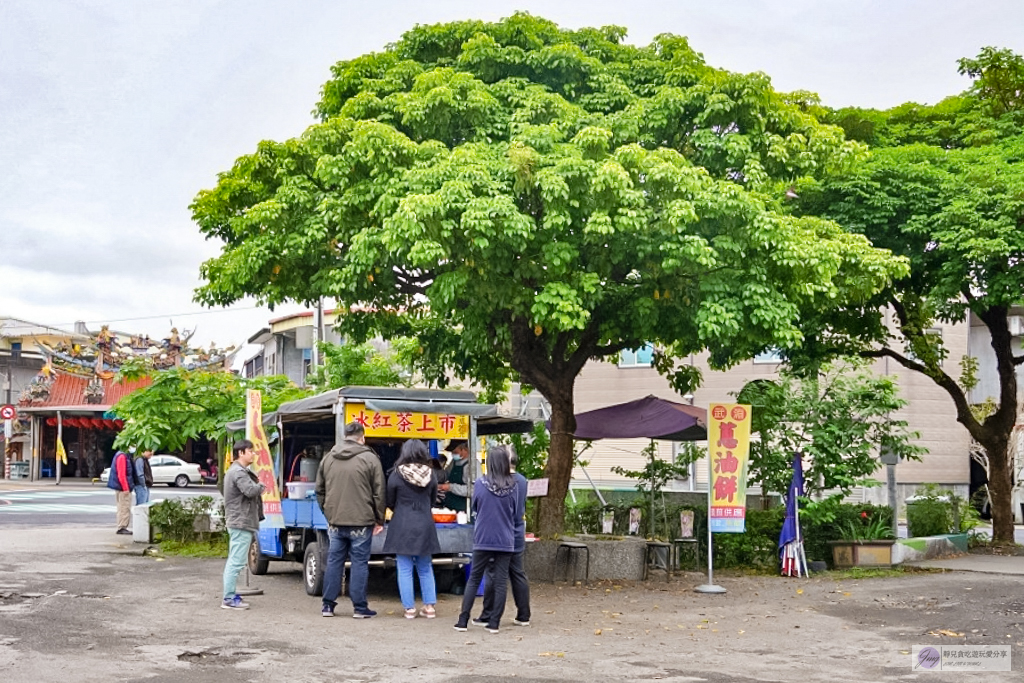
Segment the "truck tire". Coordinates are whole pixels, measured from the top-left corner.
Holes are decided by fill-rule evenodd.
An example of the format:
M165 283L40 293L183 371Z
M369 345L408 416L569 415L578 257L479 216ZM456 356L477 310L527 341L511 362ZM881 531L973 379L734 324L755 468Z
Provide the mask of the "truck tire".
M307 595L314 596L318 596L322 595L323 589L323 580L324 572L323 559L320 554L319 545L317 542L311 542L306 546L303 563L303 581Z
M254 534L249 550L247 562L249 570L253 575L265 575L268 570L270 560L266 556L262 555L259 544L258 535Z

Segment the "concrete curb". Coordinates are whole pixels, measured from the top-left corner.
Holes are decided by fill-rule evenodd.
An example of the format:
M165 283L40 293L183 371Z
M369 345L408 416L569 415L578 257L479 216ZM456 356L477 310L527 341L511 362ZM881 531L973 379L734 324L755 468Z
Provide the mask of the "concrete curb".
M968 550L967 534L948 534L925 537L916 537L897 540L892 549L892 561L894 565L902 563L958 556L966 554Z

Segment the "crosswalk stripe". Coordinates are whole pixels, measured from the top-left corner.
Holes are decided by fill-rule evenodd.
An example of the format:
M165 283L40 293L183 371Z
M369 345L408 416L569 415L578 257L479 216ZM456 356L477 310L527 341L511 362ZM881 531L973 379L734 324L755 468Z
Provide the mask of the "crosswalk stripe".
M46 504L24 505L0 505L0 515L7 514L28 514L51 513L102 514L116 513L116 505L57 504Z
M85 497L107 493L104 491L72 491L40 491L22 492L6 493L0 490L0 499L24 501L42 498L62 498Z

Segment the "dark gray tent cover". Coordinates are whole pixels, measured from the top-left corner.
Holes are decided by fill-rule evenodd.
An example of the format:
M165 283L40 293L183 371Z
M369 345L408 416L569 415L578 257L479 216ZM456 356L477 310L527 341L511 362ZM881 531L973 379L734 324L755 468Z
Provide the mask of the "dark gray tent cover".
M707 439L707 411L700 407L677 403L650 395L645 398L577 414L575 438L583 440L595 440L609 438L645 438L678 441L698 441Z
M480 436L504 433L525 433L532 429L533 424L530 420L499 415L495 405L477 403L475 392L442 390L355 386L332 390L316 395L281 404L276 411L264 415L262 424L270 426L277 423L279 417L284 423L305 422L318 422L333 418L335 407L342 402L363 402L369 410L397 412L423 412L459 415L472 415L477 417L477 431ZM229 431L240 431L245 429L245 419L230 422L226 426Z

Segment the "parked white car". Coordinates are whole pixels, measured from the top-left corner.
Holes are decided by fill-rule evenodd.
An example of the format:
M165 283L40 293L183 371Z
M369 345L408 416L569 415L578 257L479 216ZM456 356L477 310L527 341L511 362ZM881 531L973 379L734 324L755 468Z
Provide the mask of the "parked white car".
M154 454L150 459L150 463L155 484L166 484L170 486L185 487L191 484L203 482L199 464L188 463L175 456ZM105 468L100 476L100 480L105 483L109 480L110 468Z

